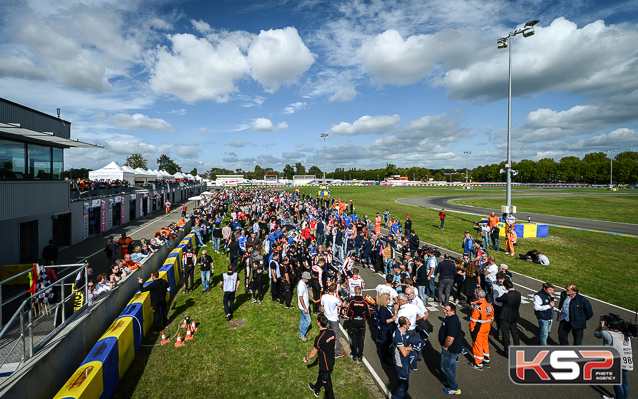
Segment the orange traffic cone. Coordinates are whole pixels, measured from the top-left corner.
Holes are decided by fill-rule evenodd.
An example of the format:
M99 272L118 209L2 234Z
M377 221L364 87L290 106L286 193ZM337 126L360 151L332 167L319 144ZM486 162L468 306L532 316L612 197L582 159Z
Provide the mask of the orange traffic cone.
M192 333L190 325L187 327L187 331L186 335L185 340L192 340L194 338Z
M170 342L170 339L166 337L166 336L163 330L162 331L162 338L161 345L163 345Z
M179 332L178 331L177 342L175 343L175 347L180 347L184 345L184 343Z
M187 315L185 315L183 324L182 324L181 328L186 328L188 324L189 318L189 316Z
M191 329L193 333L196 332L197 332L198 328L197 329L195 321L193 318L191 325Z

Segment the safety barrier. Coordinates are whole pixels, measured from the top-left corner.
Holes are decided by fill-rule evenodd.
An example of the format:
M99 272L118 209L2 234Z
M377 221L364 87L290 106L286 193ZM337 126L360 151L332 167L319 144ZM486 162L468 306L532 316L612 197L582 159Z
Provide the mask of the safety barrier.
M117 384L127 371L140 347L142 339L150 330L154 323L154 315L151 305L149 292L138 292L131 299L128 304L97 342L77 370L58 393L55 398L107 399L111 397ZM195 245L196 239L193 233L187 234L177 247L173 249L159 269L159 276L167 281L171 289L167 294L167 300L177 292L177 286L181 272L181 255L187 244ZM145 287L152 282L152 277L144 283Z

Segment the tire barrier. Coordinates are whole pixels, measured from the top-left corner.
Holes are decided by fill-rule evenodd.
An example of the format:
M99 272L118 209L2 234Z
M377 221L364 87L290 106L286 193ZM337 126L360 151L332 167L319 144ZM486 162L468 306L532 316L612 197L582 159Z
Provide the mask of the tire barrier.
M141 345L143 337L154 327L154 317L150 300L150 292L138 292L131 299L124 309L93 347L78 369L57 393L54 399L64 399L68 398L83 399L107 399L111 397L118 383L130 366ZM195 247L196 239L193 233L186 236L180 243L168 256L159 271L160 278L165 279L168 283L171 289L167 294L167 301L176 294L181 272L181 256L188 243ZM150 284L152 277L143 284Z

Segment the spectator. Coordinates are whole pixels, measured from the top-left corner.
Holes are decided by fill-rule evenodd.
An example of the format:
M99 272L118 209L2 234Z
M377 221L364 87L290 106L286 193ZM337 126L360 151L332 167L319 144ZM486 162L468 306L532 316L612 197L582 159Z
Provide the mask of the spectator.
M568 338L570 332L572 333L574 341L573 345L577 346L582 345L582 341L587 320L591 319L593 312L590 302L586 298L579 294L578 286L569 283L561 294L559 306L560 311L558 332L560 345L569 345Z
M439 332L439 342L442 348L441 355L441 370L445 377L443 381L445 387L444 392L451 395L460 395L461 391L456 381L456 364L459 355L462 351L463 347L463 334L460 320L455 311L456 309L455 305L451 303L445 303L443 309L445 316Z
M57 261L58 255L58 247L54 244L54 240L50 239L48 245L43 248L42 255L45 261L45 265L55 265Z
M543 346L547 346L547 339L551 330L553 317L553 312L558 311L553 298L554 290L554 285L546 281L542 286L542 290L536 293L533 298L534 309L539 325L540 330L539 335L539 345Z
M143 259L148 257L150 255L146 255L142 253L142 247L137 245L134 249L133 253L130 254L130 260L136 263L140 263Z

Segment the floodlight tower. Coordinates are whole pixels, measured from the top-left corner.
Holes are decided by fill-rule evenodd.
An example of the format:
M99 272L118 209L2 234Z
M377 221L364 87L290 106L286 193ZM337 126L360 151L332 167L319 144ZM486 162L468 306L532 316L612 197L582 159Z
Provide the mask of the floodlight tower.
M540 20L531 20L525 24L523 28L519 28L505 36L497 39L497 44L499 49L505 48L509 48L509 78L508 101L508 118L507 141L507 161L505 166L506 168L506 182L507 186L506 191L506 207L501 209L505 213L514 213L511 204L511 168L512 164L511 155L511 123L512 75L512 38L517 35L522 34L524 38L534 35L534 27Z
M324 132L320 134L320 137L323 138L324 142L323 155L323 184L327 183L326 182L326 171L325 173L326 167L326 163L325 159L326 155L326 148L325 141L327 136L328 138L328 133L326 132Z

